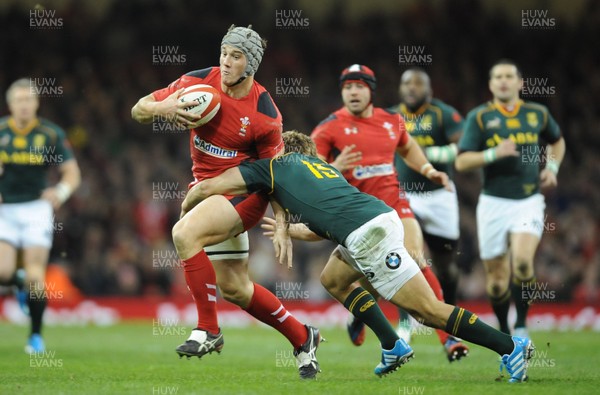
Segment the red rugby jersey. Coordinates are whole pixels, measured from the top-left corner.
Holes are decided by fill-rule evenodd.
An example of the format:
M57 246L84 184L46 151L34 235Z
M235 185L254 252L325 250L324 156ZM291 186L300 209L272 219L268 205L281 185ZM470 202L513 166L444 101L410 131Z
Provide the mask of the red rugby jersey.
M362 152L362 158L354 169L348 170L343 173L348 182L363 192L370 194L382 200L392 208L397 208L399 203L400 187L398 182L394 165L394 156L397 147L401 147L408 143L409 138L402 118L396 113L392 113L380 108L373 108L373 116L366 118L357 117L348 112L346 108L341 108L324 120L313 130L311 137L316 143L318 154L326 158L326 162L332 162L345 146L356 145L355 151Z
M208 123L190 131L190 150L193 163L192 171L196 181L217 176L227 169L237 166L243 161L274 157L283 148L282 133L282 117L271 97L264 87L255 81L248 95L240 99L235 99L225 94L221 88L221 75L218 67L212 67L185 74L165 88L156 91L152 93L155 100L161 101L178 89L198 84L204 84L209 85L217 89L221 95L221 105L220 109L213 119Z

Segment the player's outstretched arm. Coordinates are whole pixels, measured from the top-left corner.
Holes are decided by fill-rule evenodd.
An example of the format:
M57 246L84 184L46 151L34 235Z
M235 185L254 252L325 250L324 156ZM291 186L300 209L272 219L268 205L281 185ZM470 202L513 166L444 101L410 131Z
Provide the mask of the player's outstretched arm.
M299 223L290 224L288 230L291 238L306 241L319 241L324 239L315 233L310 230L305 224ZM260 226L264 230L263 235L272 238L274 234L276 223L275 219L268 217L263 217L264 223Z
M455 160L458 149L456 143L451 143L444 146L433 146L424 148L424 152L428 160L435 163L451 163Z
M50 201L54 210L57 210L71 195L79 186L81 182L81 175L79 167L75 159L69 159L60 165L59 170L61 174L61 179L55 186L47 188L42 192L41 198Z
M238 167L234 167L227 170L218 176L213 178L204 180L195 185L192 189L189 190L182 204L182 212L180 217L182 217L203 200L213 195L227 194L230 195L239 195L247 193L247 188L244 180Z
M448 175L444 172L436 170L431 163L430 164L421 148L411 137L406 144L397 148L399 154L410 168L420 173L432 181L443 186L448 190L453 190L450 184Z
M455 166L458 171L468 171L483 167L500 159L511 156L519 156L520 152L516 148L516 143L509 139L505 139L496 146L483 151L469 151L460 153L455 160Z
M564 139L562 137L553 144L549 144L546 157L546 167L540 172L540 186L543 188L557 187L557 176L560 165L565 155L566 147Z
M275 200L271 198L270 201L276 219L273 231L272 239L275 251L275 255L279 260L280 265L286 262L288 269L292 267L293 245L290 238L289 229L290 225L285 211Z
M195 102L178 102L178 96L183 90L183 88L176 91L161 101L156 101L152 94L143 97L132 107L131 114L133 119L138 122L144 124L153 122L158 116L161 120L165 120L181 128L189 128L202 117L201 116L187 112L186 109L195 105Z

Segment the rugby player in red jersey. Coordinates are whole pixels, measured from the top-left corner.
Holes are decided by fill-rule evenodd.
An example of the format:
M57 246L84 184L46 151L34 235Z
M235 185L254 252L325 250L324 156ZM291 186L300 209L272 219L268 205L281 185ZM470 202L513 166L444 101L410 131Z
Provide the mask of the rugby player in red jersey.
M173 241L184 267L186 282L193 296L198 311L198 324L187 341L175 350L181 356L202 356L213 351L220 352L223 346L223 336L218 325L216 306L216 285L225 299L241 307L254 317L279 331L292 343L298 363L301 378L314 378L320 369L315 355L320 339L319 329L303 324L290 314L270 291L250 280L248 274L248 257L249 243L246 231L254 226L264 215L269 199L263 194L249 194L241 197L215 196L205 200L181 217L173 229ZM273 157L283 151L281 114L267 91L254 78L267 44L253 29L232 26L222 39L219 67L212 67L187 73L166 87L141 98L132 109L132 118L141 123L149 123L158 117L172 121L177 126L188 128L199 118L186 112L189 103L180 103L177 99L182 90L190 85L205 84L215 87L221 94L221 108L214 118L205 125L190 130L190 147L194 180L190 187L204 179L214 177L244 161ZM284 243L291 243L285 230L278 235ZM273 209L279 212L280 208L274 202Z
M407 133L403 119L397 113L373 106L372 98L376 87L376 79L372 70L364 65L354 64L343 70L340 76L340 88L344 106L329 116L316 127L311 135L316 144L319 157L340 170L351 185L382 200L397 211L405 230L405 244L408 251L419 266L438 299L443 301L442 290L437 278L425 261L423 251L423 236L419 225L406 199L402 196L394 165L394 156L397 151L408 166L432 180L436 179L447 178L446 173L437 171L428 161L420 147ZM447 352L450 362L466 355L469 349L458 339L438 329L438 335ZM365 329L363 323L352 318L348 326L349 333L354 344L359 346L364 341ZM371 290L367 282L363 280L361 284Z

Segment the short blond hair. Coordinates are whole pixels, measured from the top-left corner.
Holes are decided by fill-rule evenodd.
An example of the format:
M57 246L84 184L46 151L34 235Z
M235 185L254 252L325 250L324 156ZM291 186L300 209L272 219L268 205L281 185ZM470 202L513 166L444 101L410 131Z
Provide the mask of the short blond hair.
M287 131L282 134L284 144L285 148L285 154L294 152L309 156L317 156L316 145L308 135L299 132L295 130Z
M36 91L30 89L31 88L31 79L29 78L20 78L12 83L7 90L5 98L7 103L9 103L11 95L13 90L19 88L25 88L29 89L32 93Z

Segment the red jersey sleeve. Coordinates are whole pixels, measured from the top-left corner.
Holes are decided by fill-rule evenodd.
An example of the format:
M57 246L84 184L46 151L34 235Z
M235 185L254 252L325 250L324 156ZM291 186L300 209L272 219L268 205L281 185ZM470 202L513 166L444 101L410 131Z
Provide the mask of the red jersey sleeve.
M397 117L398 121L398 127L400 136L399 141L397 146L399 147L403 147L404 146L408 143L409 139L409 135L407 132L405 123L402 117L398 113Z
M334 141L332 137L329 132L327 124L321 124L315 128L311 134L311 138L315 143L318 155L319 155L325 158L327 162L332 161L331 152L334 146Z
M161 101L176 91L181 88L185 88L192 85L197 84L205 83L204 79L215 73L215 67L211 67L200 70L193 71L181 76L181 77L174 81L166 87L152 92L152 95L156 101Z
M263 134L257 138L256 143L256 148L259 159L272 158L280 152L284 147L282 136L282 126L280 123L278 127L273 126L272 129ZM275 120L271 123L275 124Z
M183 77L183 76L174 81L166 87L152 92L152 95L156 101L162 101L165 99L174 92L178 90L180 87L181 81Z

